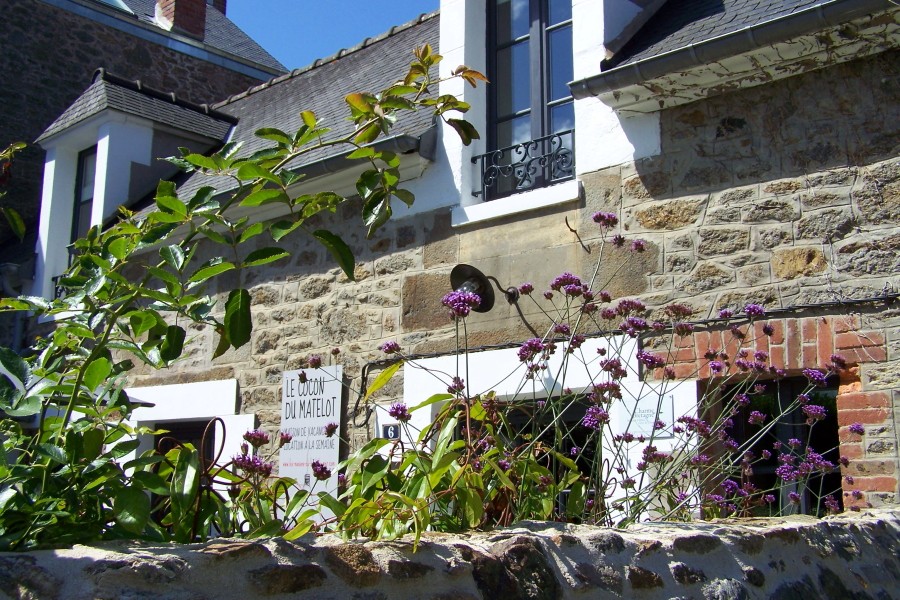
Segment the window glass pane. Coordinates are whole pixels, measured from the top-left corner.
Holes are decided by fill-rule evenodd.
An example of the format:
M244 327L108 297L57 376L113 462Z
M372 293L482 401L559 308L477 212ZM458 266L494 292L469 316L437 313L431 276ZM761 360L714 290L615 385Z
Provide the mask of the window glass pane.
M497 71L494 78L495 83L494 89L497 94L497 115L501 118L522 110L528 109L531 105L530 94L529 45L527 40L497 52Z
M76 220L76 226L74 230L74 236L73 241L86 235L91 223L92 202L88 201L88 202L79 204L78 209L75 216Z
M567 26L549 33L549 51L550 55L549 68L549 85L550 99L554 100L570 96L570 91L567 85L573 78L573 64L572 31L571 26Z
M571 19L572 0L548 0L548 14L549 16L548 25L552 25L564 21Z
M89 201L93 198L94 192L95 173L96 167L96 153L90 153L82 156L80 168L80 175L81 187L78 200L81 202Z
M526 114L510 120L499 123L497 127L498 139L497 147L499 148L510 146L526 142L532 139L530 115Z
M567 130L574 129L575 125L574 116L574 106L571 101L566 103L552 107L550 112L551 124L551 132L554 133Z
M497 42L501 44L506 42L528 34L530 22L529 15L529 0L497 0L497 8L496 12L497 24Z

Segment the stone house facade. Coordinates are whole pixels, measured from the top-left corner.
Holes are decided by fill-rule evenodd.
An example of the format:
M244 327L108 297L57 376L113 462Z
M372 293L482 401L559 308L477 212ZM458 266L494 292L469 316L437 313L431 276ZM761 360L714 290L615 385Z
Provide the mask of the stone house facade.
M678 375L709 380L708 349L727 350L734 341L718 310L760 302L769 311L772 336L754 335L758 348L791 377L824 364L837 352L849 363L836 388L835 439L852 464L845 468L845 504L898 502L900 390L900 334L896 300L900 281L899 10L888 2L757 2L685 3L578 0L568 3L526 2L548 34L568 28L571 43L565 94L539 106L532 97L510 118L502 111L519 89L503 53L511 49L506 13L484 13L484 4L473 0L444 0L441 10L304 69L257 87L213 108L238 119L231 139L246 139L261 123L291 131L291 120L276 109L287 101L330 117L334 98L322 90L368 89L402 70L403 50L429 40L445 58L442 70L464 63L510 85L497 91L444 83L440 92L458 94L473 107L469 115L485 136L468 148L429 122L404 121L392 140L407 152L407 186L418 198L412 209L397 208L394 218L369 241L352 202L322 225L338 229L357 255L356 282L347 281L317 242L299 237L290 243L292 258L247 275L243 282L221 279L213 291L224 296L238 283L251 289L255 308L253 339L249 345L213 360L213 332L195 331L185 361L167 371L135 370L130 393L188 399L215 382L232 381L235 397L177 418L202 419L221 414L242 415L273 431L280 427L282 373L300 368L312 353L327 357L334 347L351 390L343 400L342 434L354 448L382 432L389 401L420 402L429 393L412 369L395 378L366 405L360 391L385 365L377 346L395 339L408 354L437 369L457 348L456 328L440 304L456 264L470 264L509 287L531 281L539 291L565 269L586 277L597 262L600 237L591 215L600 210L618 213L623 233L646 240L644 253L606 248L597 277L614 297L638 297L654 312L676 302L689 304L704 327L669 355ZM541 184L515 183L509 195L483 188L479 169L506 140L525 144L502 125L528 122L527 129L575 151L574 168L543 172ZM472 369L491 369L541 326L541 298L508 305L500 299L489 313L475 313L466 320L468 346L495 352ZM352 171L333 161L310 186L352 194ZM529 50L530 73L554 79L541 52ZM552 123L556 114L570 115L574 132ZM550 23L552 13L564 4L563 19Z

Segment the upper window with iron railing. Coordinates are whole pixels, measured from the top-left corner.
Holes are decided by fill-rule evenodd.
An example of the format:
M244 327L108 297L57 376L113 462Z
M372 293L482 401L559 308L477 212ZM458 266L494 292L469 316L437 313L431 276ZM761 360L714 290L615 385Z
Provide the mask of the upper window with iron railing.
M517 193L536 189L575 178L574 130L570 129L538 138L530 141L506 147L474 157L472 163L478 165L479 177L478 188L473 193L484 200L492 200L502 198Z

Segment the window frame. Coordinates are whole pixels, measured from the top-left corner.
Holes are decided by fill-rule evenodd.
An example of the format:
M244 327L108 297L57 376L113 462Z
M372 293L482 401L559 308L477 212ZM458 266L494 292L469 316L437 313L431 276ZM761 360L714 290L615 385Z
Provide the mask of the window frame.
M77 157L76 168L76 174L73 206L71 214L72 218L70 239L70 243L74 243L81 235L79 233L81 222L81 210L86 205L93 209L93 203L96 196L96 171L98 151L98 146L95 145L79 152ZM86 174L85 169L86 163L90 156L94 158L94 163L93 184L90 198L85 200L83 196L83 190ZM88 217L88 230L90 226L90 217Z

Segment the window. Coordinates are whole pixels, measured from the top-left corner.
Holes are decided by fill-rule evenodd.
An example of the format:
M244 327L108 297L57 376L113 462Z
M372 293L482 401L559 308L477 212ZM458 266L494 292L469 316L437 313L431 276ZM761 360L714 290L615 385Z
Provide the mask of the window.
M490 80L488 145L495 150L472 160L481 165L482 190L475 193L488 200L574 178L574 102L567 85L573 76L572 15L571 0L493 0L489 4L488 70Z
M811 427L807 424L807 417L800 406L784 416L774 428L754 443L751 449L755 457L761 457L753 466L747 480L759 489L770 489L780 486L776 470L780 466L779 455L783 453L799 456L808 448L817 452L837 467L839 460L837 409L837 383L829 380L828 386L808 392L809 404L825 407L826 416ZM734 418L733 438L741 445L757 436L764 425L750 423L750 414L757 410L769 419L782 412L782 408L790 405L807 386L806 378L788 378L783 380L767 382L765 392L749 394L750 401ZM838 467L830 472L814 474L806 486L786 484L781 486L776 501L784 513L825 514L824 498L832 493L840 501L841 475ZM799 506L791 502L790 493L799 494ZM791 450L792 440L798 440L802 443ZM768 515L768 508L759 513Z
M97 148L95 146L79 153L78 158L75 191L75 198L70 242L73 242L86 234L91 225L91 216L93 204L97 155Z

